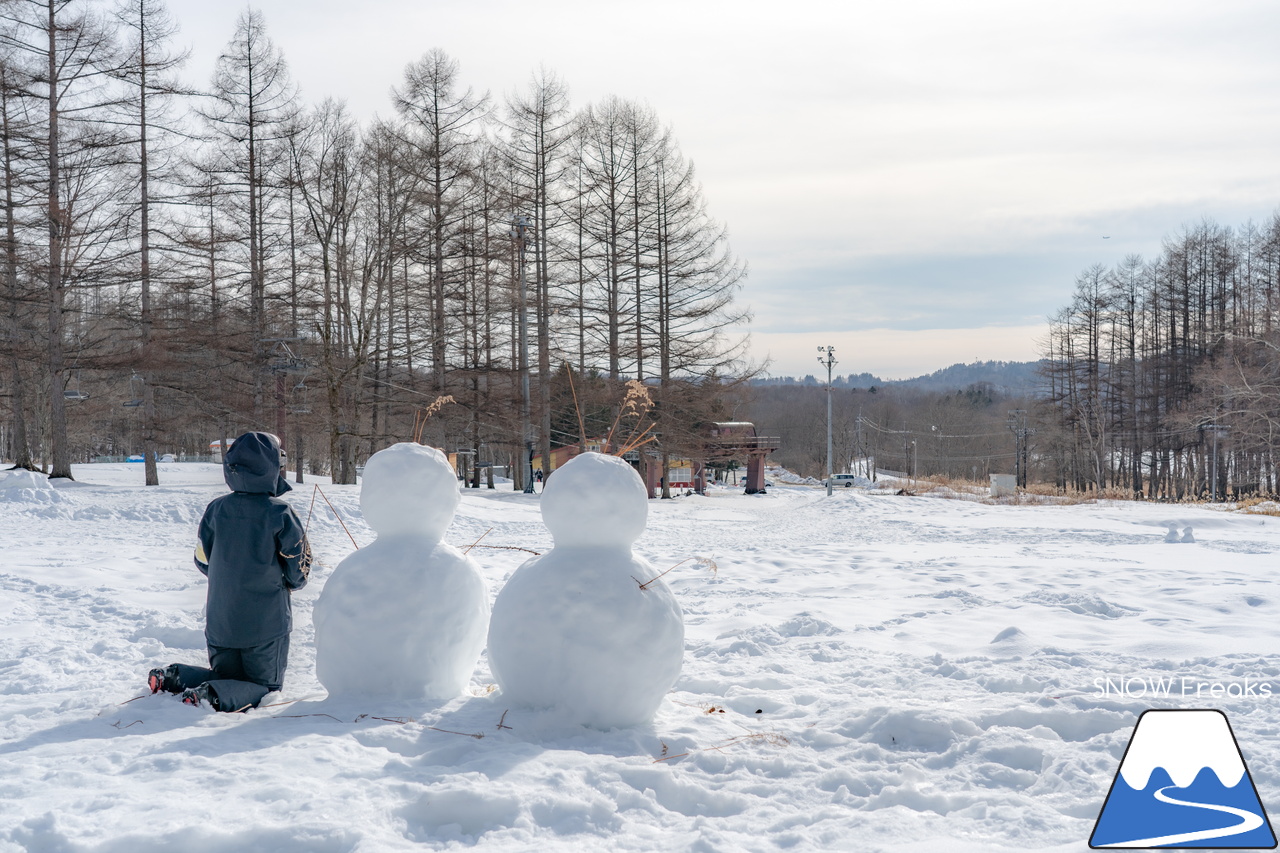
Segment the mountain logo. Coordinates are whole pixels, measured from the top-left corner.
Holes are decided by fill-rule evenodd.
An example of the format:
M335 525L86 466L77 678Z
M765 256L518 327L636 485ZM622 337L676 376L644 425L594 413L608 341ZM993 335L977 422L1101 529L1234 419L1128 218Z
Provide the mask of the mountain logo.
M1155 848L1275 849L1277 841L1226 716L1219 710L1147 710L1140 716L1088 843L1091 849Z

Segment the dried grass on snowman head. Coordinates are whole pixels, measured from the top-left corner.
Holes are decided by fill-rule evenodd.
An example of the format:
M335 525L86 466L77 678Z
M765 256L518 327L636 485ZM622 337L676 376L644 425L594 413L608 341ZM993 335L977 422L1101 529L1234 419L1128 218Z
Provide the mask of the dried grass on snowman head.
M416 410L412 439L414 443L422 444L422 434L428 420L441 410L445 405L456 402L452 395L445 395L439 397L430 404L426 410Z
M639 380L629 380L626 384L626 391L617 416L604 443L612 455L622 456L654 440L655 436L649 435L656 425L651 419L646 427L645 420L654 406L649 387ZM620 446L617 450L613 449L613 436L622 422L634 418L634 422L626 439L619 442Z

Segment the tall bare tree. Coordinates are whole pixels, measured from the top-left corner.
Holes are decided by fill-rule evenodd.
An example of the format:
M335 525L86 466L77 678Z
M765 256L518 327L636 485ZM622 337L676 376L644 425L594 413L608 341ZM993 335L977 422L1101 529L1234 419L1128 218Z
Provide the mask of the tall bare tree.
M49 385L51 476L71 478L71 458L64 391L68 376L66 354L66 316L71 266L102 249L102 243L86 238L102 210L82 195L97 188L105 178L105 154L114 146L100 123L102 105L111 98L105 91L106 76L116 64L115 47L111 31L92 6L80 0L11 0L0 8L0 19L12 25L0 32L0 42L27 61L26 78L31 81L31 95L43 101L44 144L40 154L45 200L46 251L42 264L47 297L47 350ZM76 194L82 206L69 205L68 193Z
M8 352L9 394L12 416L11 451L15 467L29 469L35 468L27 431L26 392L27 381L23 367L24 356L29 358L32 339L30 332L30 297L24 292L19 279L19 247L17 235L18 206L23 192L22 175L21 152L26 125L22 77L7 58L0 60L0 133L3 137L4 221L4 273L6 292L5 325L5 348Z
M517 185L516 193L532 216L535 326L537 335L538 405L539 442L542 459L549 459L551 450L552 318L555 308L552 290L552 254L564 255L552 244L563 223L561 208L567 194L565 184L571 164L568 159L576 121L570 110L567 89L555 75L543 69L529 84L525 92L507 98L508 148Z
M240 14L233 37L217 61L210 98L201 110L213 143L225 199L231 200L243 215L246 227L241 236L247 269L249 303L255 339L253 413L254 421L264 421L265 381L269 320L267 312L269 254L279 234L270 232L268 210L275 198L272 193L288 179L288 162L284 142L294 124L300 106L284 57L267 34L263 15L254 9Z
M140 344L138 371L142 381L142 434L146 485L158 485L156 404L155 395L157 358L152 303L152 212L154 205L153 174L155 166L150 148L152 136L168 131L164 123L166 102L180 91L170 74L185 61L185 54L170 52L166 45L178 30L162 0L122 0L115 9L115 16L130 35L127 51L116 71L130 89L121 105L125 110L127 123L134 129L138 175L137 213L138 217L138 278L140 286Z
M414 260L427 270L429 278L431 366L436 394L447 393L447 355L450 332L447 305L451 293L456 292L462 272L458 259L464 220L464 203L469 174L474 165L478 140L490 111L488 95L477 96L470 88L461 89L457 62L440 49L433 49L406 68L403 84L393 90L394 104L404 123L405 137L414 154L405 164L421 184L420 208L411 229L420 244Z

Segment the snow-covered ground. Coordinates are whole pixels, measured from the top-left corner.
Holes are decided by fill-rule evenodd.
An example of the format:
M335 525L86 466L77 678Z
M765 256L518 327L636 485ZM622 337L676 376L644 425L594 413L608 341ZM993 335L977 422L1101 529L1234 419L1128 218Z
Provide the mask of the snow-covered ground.
M354 546L310 483L288 496L309 527L319 564L295 603L296 629L283 703L238 716L214 714L165 695L141 697L147 669L175 660L203 664L203 580L191 563L196 523L206 503L226 490L215 465L161 464L162 487L143 488L141 465L79 465L74 484L0 483L0 851L385 851L479 846L486 850L649 850L1083 851L1137 716L1145 708L1221 708L1230 720L1264 804L1280 812L1280 519L1197 507L1118 503L1065 506L995 506L967 501L782 485L754 497L731 490L650 503L649 527L635 550L659 569L696 557L665 576L686 614L684 673L649 727L604 732L564 725L552 715L508 707L481 657L468 695L437 705L329 698L316 680L312 607L330 571ZM481 545L546 551L552 545L532 495L468 490L444 540L464 548L490 530ZM528 554L500 548L475 548L492 595ZM359 544L373 539L359 515L357 487L322 486ZM1167 523L1194 527L1195 543L1165 543ZM1140 679L1163 679L1172 696L1139 696Z

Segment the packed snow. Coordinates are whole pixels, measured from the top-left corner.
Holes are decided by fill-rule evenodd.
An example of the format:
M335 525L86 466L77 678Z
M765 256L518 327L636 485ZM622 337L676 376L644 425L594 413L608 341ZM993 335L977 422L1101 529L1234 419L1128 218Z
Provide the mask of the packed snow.
M145 690L146 671L171 660L204 663L204 580L190 562L199 514L225 487L216 465L160 464L161 487L145 488L141 465L75 465L76 481L0 480L0 852L103 853L144 850L384 851L430 849L648 851L652 850L1083 851L1138 716L1146 708L1219 708L1227 714L1263 803L1280 812L1280 587L1276 570L1280 518L1194 506L1135 503L1016 506L869 491L780 484L752 497L730 488L648 504L647 527L634 544L635 556L661 572L685 616L683 672L648 724L605 730L568 723L554 710L528 710L505 699L483 653L463 694L444 701L355 694L330 697L317 679L313 605L354 548L338 516L364 550L377 543L360 512L360 487L305 484L286 496L308 526L317 561L310 584L294 597L296 631L283 696L248 714L215 714ZM534 550L546 555L554 545L534 497L506 489L465 491L442 540L477 560L492 597ZM1165 543L1169 526L1195 529L1194 542Z
M604 729L649 723L680 674L684 650L684 624L679 603L652 565L632 553L632 545L645 531L648 501L642 479L625 460L612 456L584 452L553 473L541 498L541 515L554 541L554 549L523 564L505 583L495 602L488 640L489 667L505 701L524 707L554 709L559 719Z
M374 454L368 461L360 489L361 514L378 538L348 556L334 569L314 607L316 675L330 696L361 695L445 700L459 695L468 687L488 629L490 599L477 562L441 539L452 521L459 502L457 481L445 455L438 450L413 443L399 443Z

